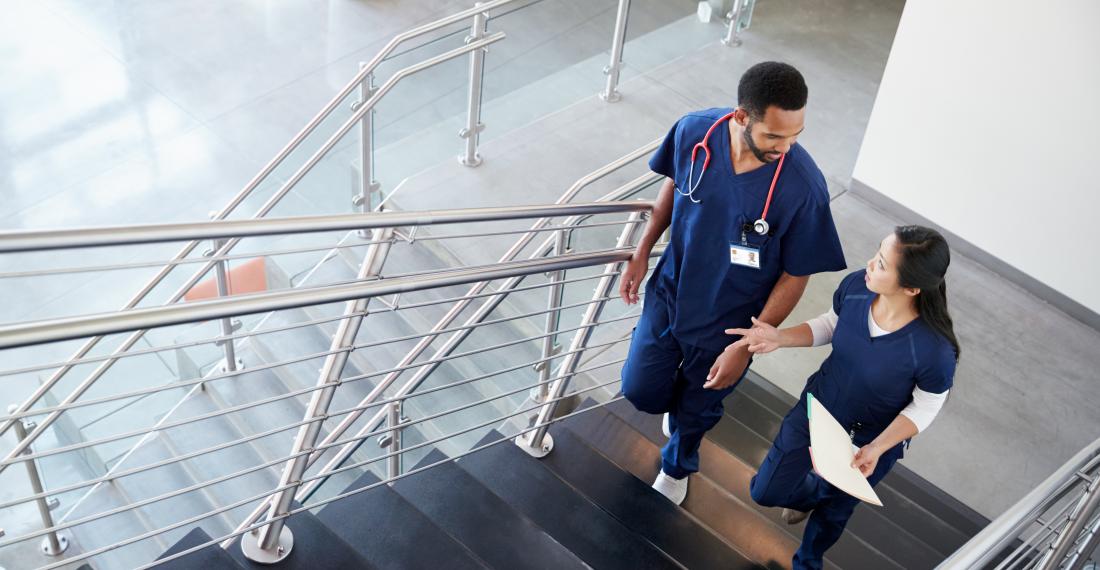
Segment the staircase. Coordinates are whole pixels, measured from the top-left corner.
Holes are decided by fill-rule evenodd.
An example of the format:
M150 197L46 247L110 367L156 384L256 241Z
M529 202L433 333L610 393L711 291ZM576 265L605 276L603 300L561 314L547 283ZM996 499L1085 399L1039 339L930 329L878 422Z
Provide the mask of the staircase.
M732 569L787 568L800 540L802 525L788 526L778 518L779 510L759 507L748 497L748 483L794 398L776 391L767 381L752 374L726 401L726 416L703 442L700 474L693 475L687 501L679 508L648 487L659 467L660 417L637 412L621 398L604 405L587 399L583 409L551 427L555 450L541 460L530 457L493 430L478 443L474 452L452 461L436 450L428 454L404 477L388 485L367 472L341 492L363 491L292 516L289 525L302 542L279 568L314 568L651 568ZM858 507L843 538L826 555L827 569L931 569L989 522L899 465L876 489L885 504L884 508ZM227 551L211 547L165 563L165 568L251 568L236 545ZM165 557L210 540L197 528L164 553Z

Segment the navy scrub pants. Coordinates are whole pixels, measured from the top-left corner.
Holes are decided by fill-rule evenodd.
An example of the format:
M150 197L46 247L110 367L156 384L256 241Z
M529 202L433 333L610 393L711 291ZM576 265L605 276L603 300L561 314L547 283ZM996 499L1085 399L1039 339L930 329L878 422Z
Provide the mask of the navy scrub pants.
M723 414L723 399L733 391L736 384L723 390L704 389L703 385L712 366L721 352L700 348L680 342L672 335L667 305L655 295L647 295L642 314L635 328L627 358L622 371L622 393L638 410L653 414L669 413L671 437L662 450L662 470L669 476L679 479L699 470L699 448L704 434L718 423Z
M763 506L789 508L801 511L813 511L806 524L801 545L793 557L793 569L822 569L824 554L840 537L859 500L837 489L813 472L808 448L810 443L806 410L806 397L804 392L797 405L788 412L772 445L758 472L750 482L750 493L754 501ZM873 487L887 474L902 454L901 444L896 448L883 453L868 481Z

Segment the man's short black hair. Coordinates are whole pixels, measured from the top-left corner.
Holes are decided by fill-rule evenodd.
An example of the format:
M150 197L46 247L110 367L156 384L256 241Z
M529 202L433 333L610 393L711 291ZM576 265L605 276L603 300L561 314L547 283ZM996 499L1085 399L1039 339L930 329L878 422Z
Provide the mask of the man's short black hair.
M748 69L741 77L738 87L738 105L747 112L752 119L761 121L768 107L773 105L785 110L799 110L806 106L808 90L803 77L799 71L789 64L770 61L756 64Z

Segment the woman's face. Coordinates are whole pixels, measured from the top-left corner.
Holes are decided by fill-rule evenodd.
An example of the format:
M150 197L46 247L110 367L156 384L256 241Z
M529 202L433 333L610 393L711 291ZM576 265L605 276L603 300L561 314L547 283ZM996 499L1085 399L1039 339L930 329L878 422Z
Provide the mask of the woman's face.
M897 268L900 255L896 248L897 240L896 235L892 233L882 240L878 250L872 258L867 262L865 279L869 290L880 295L892 295L900 293L902 289L899 285Z

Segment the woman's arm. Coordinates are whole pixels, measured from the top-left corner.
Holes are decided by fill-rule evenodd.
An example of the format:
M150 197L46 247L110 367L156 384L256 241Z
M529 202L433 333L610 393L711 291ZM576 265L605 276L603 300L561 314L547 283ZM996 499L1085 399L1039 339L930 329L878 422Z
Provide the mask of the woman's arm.
M753 327L749 329L728 329L724 332L733 335L742 335L743 338L734 343L733 347L746 347L749 352L760 354L771 352L779 348L819 346L830 342L837 322L837 316L830 308L830 311L811 320L793 327L778 329L768 323L756 318L752 319Z

